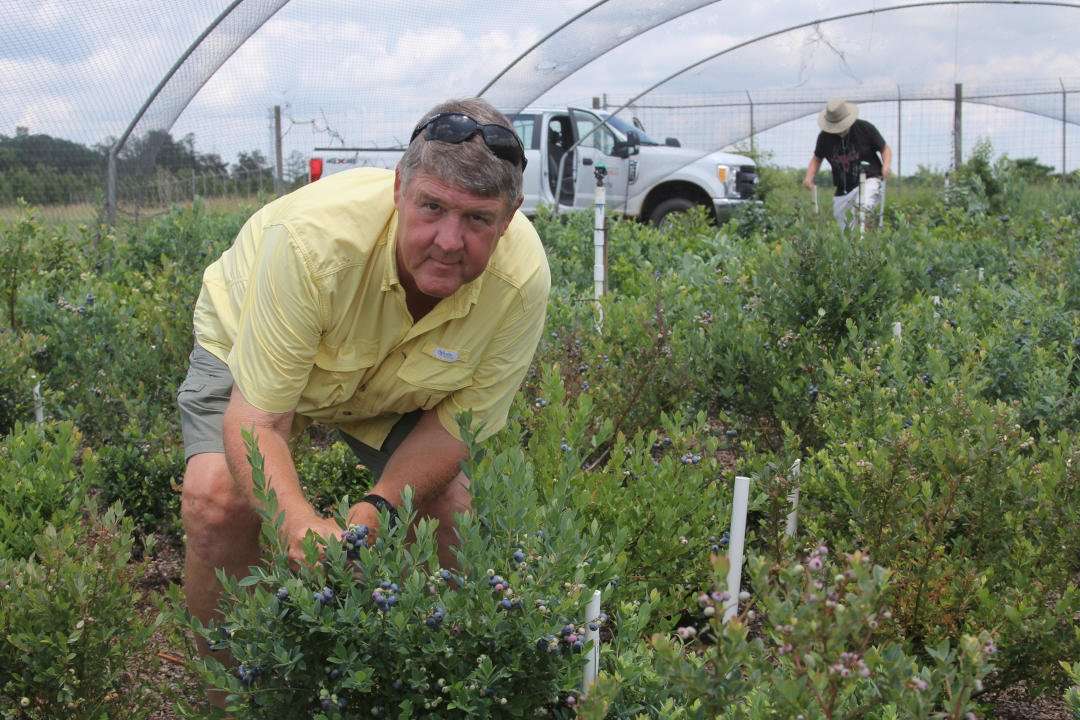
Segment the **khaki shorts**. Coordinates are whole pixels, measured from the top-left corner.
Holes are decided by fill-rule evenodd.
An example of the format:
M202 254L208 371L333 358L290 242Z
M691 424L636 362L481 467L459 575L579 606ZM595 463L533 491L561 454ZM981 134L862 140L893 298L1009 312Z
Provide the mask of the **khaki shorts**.
M200 453L224 453L223 432L223 417L233 389L233 378L227 366L196 343L190 355L188 373L178 389L177 398L185 450L185 461ZM393 427L380 448L376 449L343 432L339 432L341 439L347 443L362 464L378 479L390 457L419 421L422 411L417 410L402 417Z

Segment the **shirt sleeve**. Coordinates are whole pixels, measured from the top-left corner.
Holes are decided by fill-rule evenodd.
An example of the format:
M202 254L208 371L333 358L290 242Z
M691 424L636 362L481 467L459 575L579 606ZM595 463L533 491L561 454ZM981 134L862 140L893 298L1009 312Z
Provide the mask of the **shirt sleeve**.
M814 155L817 159L822 160L826 158L828 151L828 146L827 148L825 133L820 132L815 143Z
M277 225L265 229L244 297L236 337L228 359L228 364L236 385L250 404L266 412L280 413L293 411L308 380L323 328L323 303L319 288L312 279L301 250L285 227Z
M879 130L872 123L867 123L868 127L868 136L872 149L879 152L883 151L886 144L884 139Z
M550 277L545 264L539 278L533 281L542 284L541 291L530 294L530 303L517 312L508 314L483 356L474 375L472 384L446 397L436 408L441 423L456 439L462 439L455 416L466 410L470 410L478 441L483 441L496 433L505 426L512 402L530 365L544 328L550 283Z

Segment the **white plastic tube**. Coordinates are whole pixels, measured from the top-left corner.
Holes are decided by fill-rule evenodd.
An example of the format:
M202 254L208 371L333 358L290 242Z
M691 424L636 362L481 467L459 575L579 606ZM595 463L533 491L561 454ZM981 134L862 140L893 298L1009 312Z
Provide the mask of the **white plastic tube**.
M723 620L726 623L737 614L739 596L741 585L741 575L745 537L750 477L736 476L734 489L732 515L729 536L729 567L727 579L729 597L725 605Z
M798 508L800 496L800 489L801 459L796 459L790 469L790 476L795 487L787 497L791 505L791 511L787 516L786 520L785 535L790 538L794 537L797 531L798 521Z
M595 189L594 242L594 299L599 301L603 295L606 282L604 260L605 234L605 218L606 188L602 184Z
M587 693L596 680L599 672L599 651L600 647L599 624L599 619L601 611L601 592L596 589L587 607L586 616L586 639L591 641L591 648L588 653L587 661L584 670L582 689L583 694ZM596 630L589 628L589 624L594 624Z
M36 423L41 424L44 422L44 406L41 385L40 381L34 385L32 390Z
M898 340L902 340L902 322L897 321L892 324L892 333L894 337Z

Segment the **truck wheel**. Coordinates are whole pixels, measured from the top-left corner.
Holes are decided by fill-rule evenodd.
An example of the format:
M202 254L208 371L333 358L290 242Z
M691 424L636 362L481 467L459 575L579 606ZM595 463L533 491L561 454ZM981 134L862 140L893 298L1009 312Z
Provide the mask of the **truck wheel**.
M691 200L679 197L674 197L666 200L657 205L653 210L649 218L650 223L658 227L662 227L666 222L670 214L677 212L682 212L693 208L696 204Z

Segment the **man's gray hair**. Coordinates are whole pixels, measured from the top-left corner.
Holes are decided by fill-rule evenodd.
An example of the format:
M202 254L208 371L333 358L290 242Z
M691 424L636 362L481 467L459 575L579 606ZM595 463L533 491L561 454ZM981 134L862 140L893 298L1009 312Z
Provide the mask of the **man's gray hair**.
M511 207L515 207L522 198L523 173L521 168L494 155L487 147L479 133L467 141L457 144L426 140L422 131L410 144L398 164L402 185L407 186L414 173L426 174L446 183L483 197L503 196ZM513 130L511 122L487 101L479 98L449 100L436 106L422 116L421 123L440 113L461 113L471 117L481 124L497 124Z

